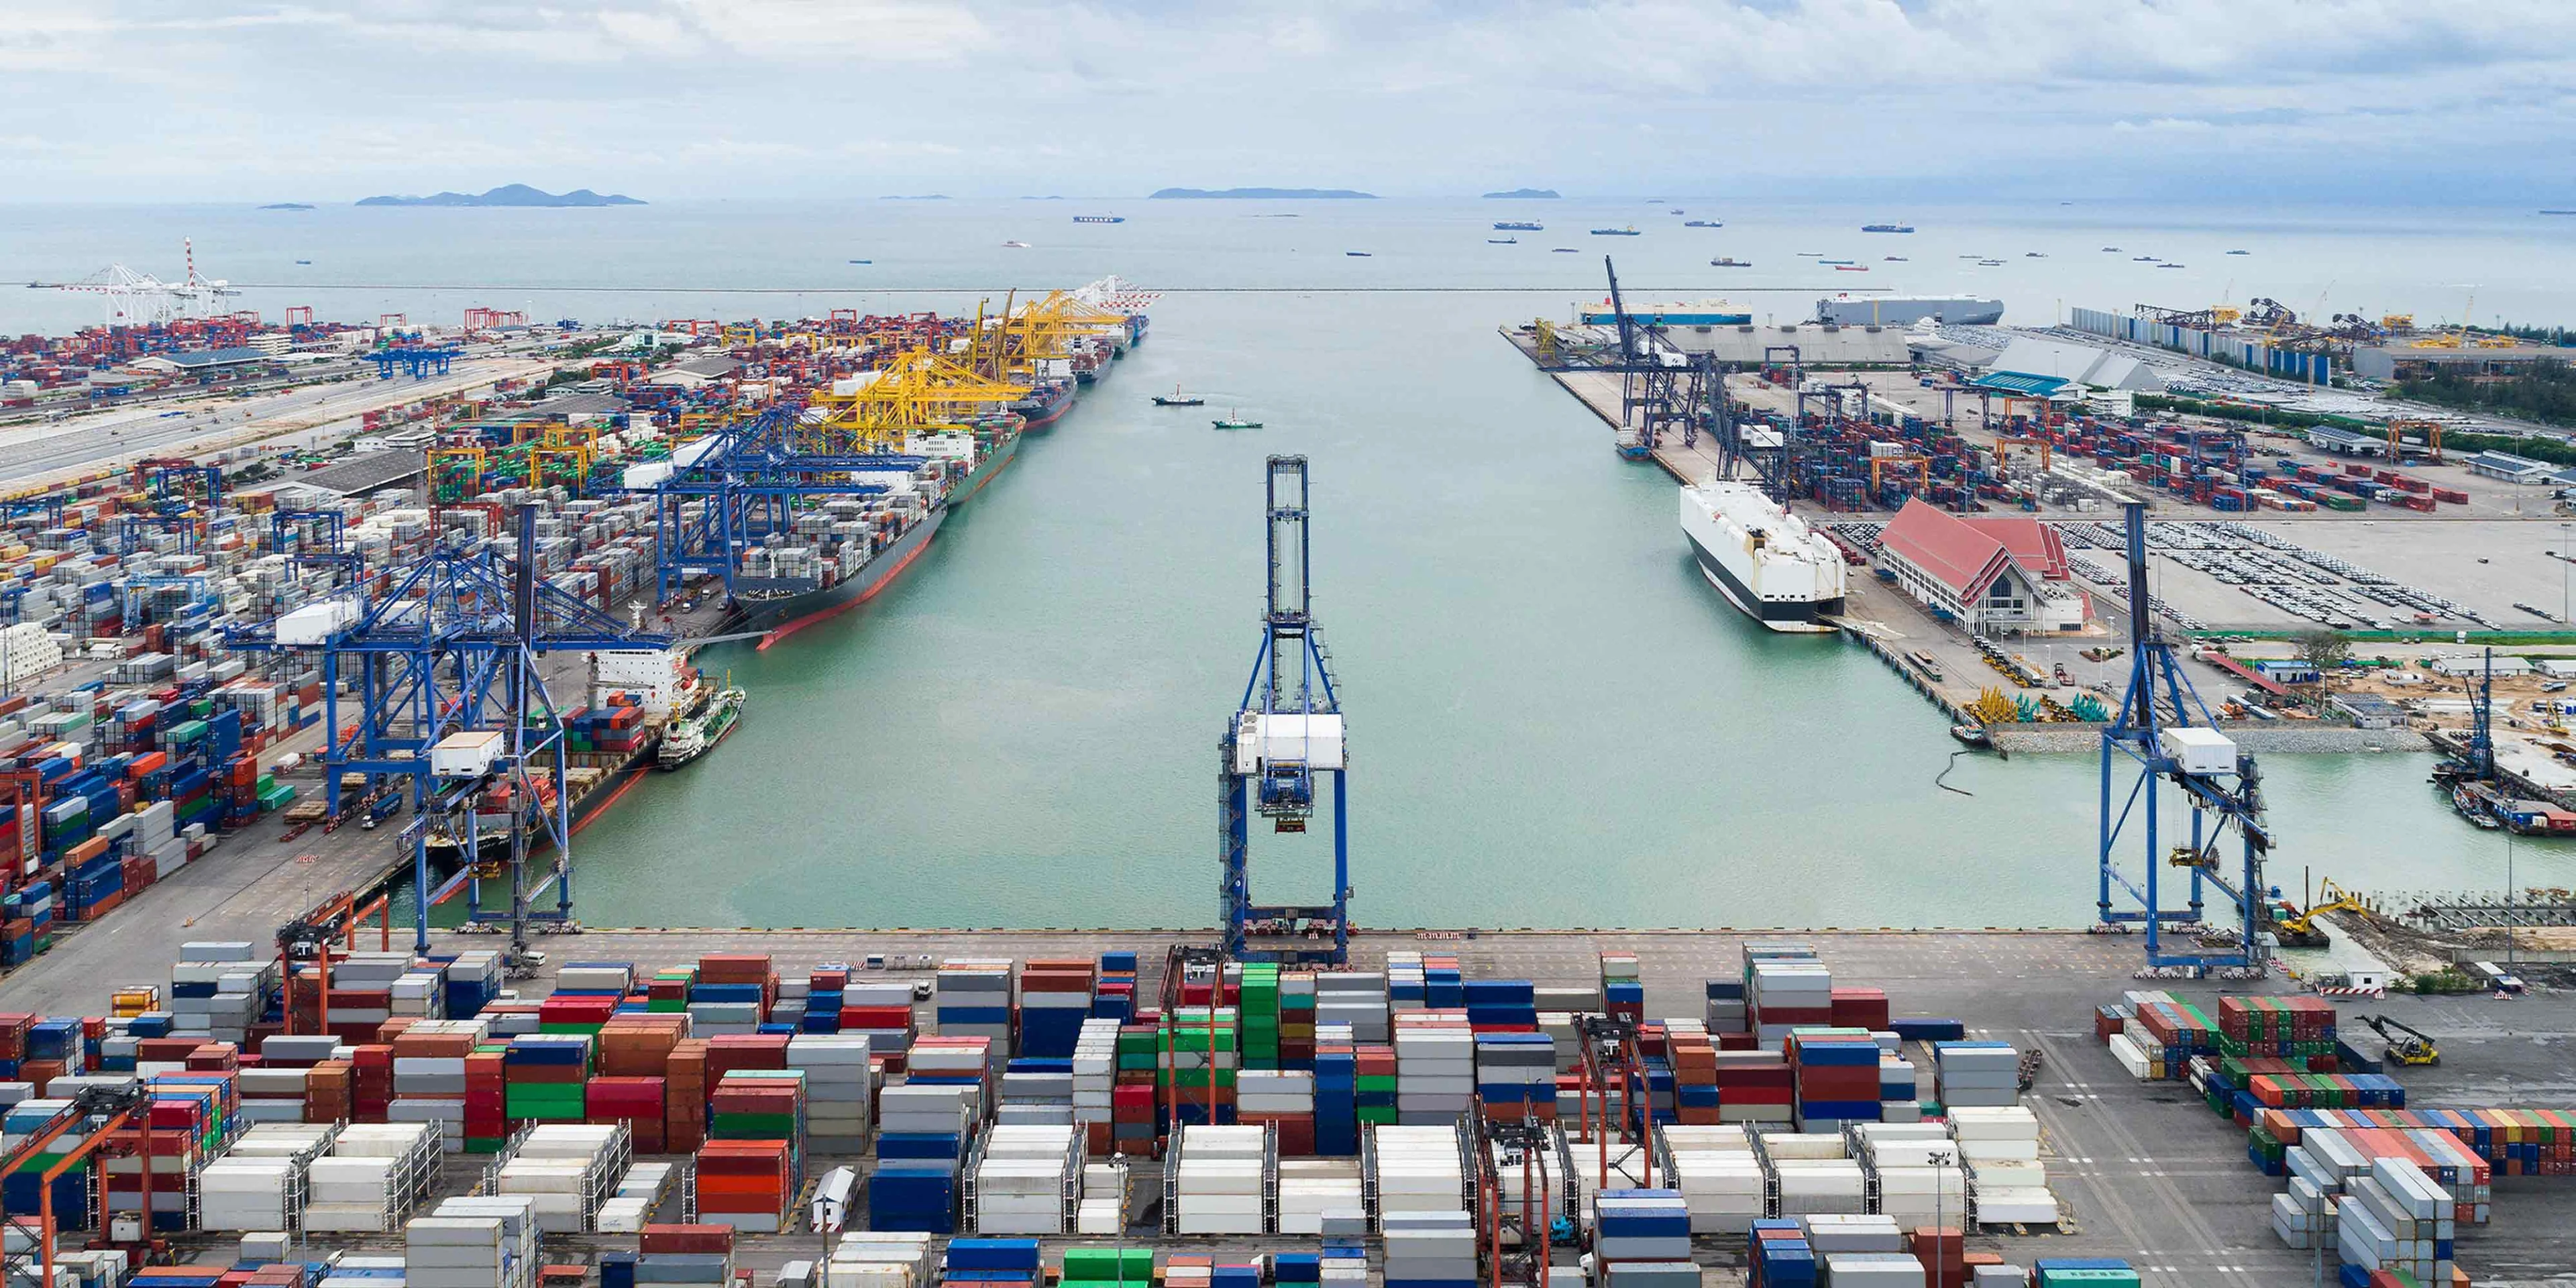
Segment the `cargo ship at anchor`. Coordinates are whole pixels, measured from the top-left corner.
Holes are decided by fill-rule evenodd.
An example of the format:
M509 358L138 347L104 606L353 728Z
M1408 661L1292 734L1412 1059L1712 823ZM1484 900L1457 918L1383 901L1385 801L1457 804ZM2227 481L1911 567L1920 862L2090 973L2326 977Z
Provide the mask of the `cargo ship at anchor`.
M1732 604L1770 630L1785 633L1829 633L1836 628L1820 619L1842 614L1845 605L1848 566L1839 550L1753 484L1733 481L1714 481L1680 490L1679 518L1703 575Z
M871 534L873 549L848 568L840 566L854 546L845 543L836 555L822 556L810 549L773 551L763 547L745 553L745 574L733 579L733 594L720 634L763 632L762 649L803 626L857 606L888 586L926 548L949 514L945 500L932 501L917 515L888 514L895 533L879 545Z

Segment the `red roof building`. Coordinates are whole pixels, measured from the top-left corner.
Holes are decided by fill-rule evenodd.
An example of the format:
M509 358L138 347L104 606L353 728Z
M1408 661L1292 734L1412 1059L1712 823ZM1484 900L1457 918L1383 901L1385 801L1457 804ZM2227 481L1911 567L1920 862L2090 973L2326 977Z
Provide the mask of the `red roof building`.
M2074 587L2062 541L2054 528L2026 516L1962 518L1918 499L1910 501L1881 533L1882 561L1903 587L1938 615L1978 632L2056 632L2082 629L2090 615L2089 600Z

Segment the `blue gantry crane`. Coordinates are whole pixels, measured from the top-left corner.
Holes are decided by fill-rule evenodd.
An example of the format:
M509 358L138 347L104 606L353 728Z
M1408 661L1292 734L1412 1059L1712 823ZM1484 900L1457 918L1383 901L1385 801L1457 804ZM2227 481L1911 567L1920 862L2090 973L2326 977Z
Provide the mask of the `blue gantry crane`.
M819 496L862 496L886 494L888 486L865 476L891 473L908 474L926 464L926 457L858 451L845 433L806 423L799 408L775 408L728 426L683 449L688 459L672 461L670 472L650 488L655 504L657 599L668 600L692 572L719 577L731 600L743 553L793 529L795 500Z
M383 346L365 355L376 364L380 379L392 380L398 370L414 379L448 374L454 359L462 353L459 349L416 343Z
M1229 721L1219 747L1221 893L1226 957L1235 960L1342 964L1347 960L1351 890L1348 853L1346 737L1329 659L1311 613L1308 461L1302 454L1268 457L1265 518L1268 582L1261 641L1242 702ZM1272 819L1274 833L1303 834L1318 807L1319 779L1326 794L1333 859L1332 897L1327 904L1259 904L1253 899L1250 872L1250 826L1255 815Z
M2256 760L2219 731L2154 622L2149 604L2143 504L2125 504L2131 666L2127 688L2117 715L2101 736L2098 915L2107 930L2143 925L2148 966L2159 971L2262 973L2271 961L2271 891L2265 884L2262 865L2274 840L2265 821ZM2166 788L2178 794L2189 811L2188 842L2167 845L2163 838L2160 794ZM2167 908L2166 868L2187 872L2188 901L2182 908ZM2142 881L2122 871L2117 858L2127 836L2143 851ZM2205 915L2212 890L2228 911L2228 925L2212 925ZM2167 930L2190 935L2190 948L2168 948ZM2131 774L2127 796L2115 806L2115 777Z
M388 573L383 590L312 604L275 620L225 632L228 647L249 651L312 650L320 654L323 677L325 806L333 825L345 820L343 776L360 774L365 827L390 817L407 799L414 813L401 838L412 853L418 900L417 945L427 949L428 909L464 886L475 922L509 921L514 949L524 950L530 922L570 920L570 810L563 715L548 693L537 662L547 652L668 648L669 636L632 630L534 575L535 508L522 506L517 513L517 559L446 545ZM507 859L489 856L476 817L479 805L505 798ZM441 884L432 881L428 849L433 836L456 847L463 863ZM481 905L480 882L505 877L509 880L509 908L488 912ZM553 847L552 869L532 886L526 876L530 851L539 841ZM557 904L549 913L531 909L551 888Z

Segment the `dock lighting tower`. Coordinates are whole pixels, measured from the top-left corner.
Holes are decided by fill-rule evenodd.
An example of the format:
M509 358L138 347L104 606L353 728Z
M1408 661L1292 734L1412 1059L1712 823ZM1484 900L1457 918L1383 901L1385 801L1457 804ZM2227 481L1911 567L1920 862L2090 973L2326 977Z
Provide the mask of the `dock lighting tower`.
M2143 924L2149 968L2261 974L2272 956L2262 861L2271 846L2255 760L2219 731L2149 612L2143 504L2132 500L2125 507L2131 659L2129 682L2116 717L2103 734L2100 765L2098 916L2106 928ZM2169 948L2164 933L2169 927L2192 934L2222 929L2205 923L2204 910L2213 889L2229 909L2233 942L2218 947L2221 935L2179 950ZM2167 843L2160 832L2160 789L2178 792L2191 812L2187 843ZM2168 909L2163 888L2168 866L2188 873L2188 904ZM2124 839L2143 856L2143 881L2134 880L2117 864ZM2132 775L2126 799L2115 802L2114 779L2124 772ZM2232 875L2224 853L2232 834L2237 852ZM2115 890L2127 897L2116 907Z
M1229 720L1220 745L1220 852L1225 956L1233 960L1344 964L1347 958L1350 887L1346 806L1346 739L1328 657L1311 615L1307 457L1297 455L1268 457L1265 535L1268 568L1267 605L1255 664L1239 709ZM1253 901L1249 871L1249 821L1254 814L1271 819L1275 833L1304 834L1317 807L1319 778L1328 790L1334 873L1332 901L1324 905L1259 905Z

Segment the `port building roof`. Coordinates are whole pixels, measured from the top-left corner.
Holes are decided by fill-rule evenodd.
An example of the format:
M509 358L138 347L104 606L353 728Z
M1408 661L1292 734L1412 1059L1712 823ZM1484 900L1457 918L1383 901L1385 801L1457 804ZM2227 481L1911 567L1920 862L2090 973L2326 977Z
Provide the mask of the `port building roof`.
M2124 389L2142 392L2161 392L2166 386L2153 367L2137 356L2075 343L2016 334L1992 364L1992 374L2054 378L2067 383L2110 389Z
M1981 376L1971 382L1973 386L2019 396L2045 398L2051 397L2064 390L2071 383L2064 378L1997 371Z
M626 413L631 410L631 401L605 394L571 394L550 397L533 404L528 410L532 415L540 417L568 417L584 415L605 415Z
M2027 517L1962 518L1916 498L1908 503L1880 534L1881 546L1944 585L1964 601L1973 601L2008 568L2018 566L2031 581L2067 580L2071 573L2061 540L2053 528Z
M358 456L322 469L292 476L288 482L345 496L367 493L417 476L425 471L427 460L425 452L394 450Z
M141 367L160 367L182 371L195 371L270 361L276 356L255 347L237 346L203 351L152 354L136 359L134 365Z

